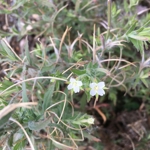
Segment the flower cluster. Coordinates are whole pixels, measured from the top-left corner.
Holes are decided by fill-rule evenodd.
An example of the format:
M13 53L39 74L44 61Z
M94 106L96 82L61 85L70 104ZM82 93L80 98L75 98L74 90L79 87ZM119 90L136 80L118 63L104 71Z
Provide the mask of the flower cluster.
M91 96L98 95L103 96L105 93L104 89L105 85L105 83L103 82L96 83L94 82L92 83L90 83L90 89L91 87L90 94ZM67 88L69 89L67 90L72 90L76 93L78 93L79 92L82 85L83 85L82 82L77 80L73 78L70 78L70 83Z

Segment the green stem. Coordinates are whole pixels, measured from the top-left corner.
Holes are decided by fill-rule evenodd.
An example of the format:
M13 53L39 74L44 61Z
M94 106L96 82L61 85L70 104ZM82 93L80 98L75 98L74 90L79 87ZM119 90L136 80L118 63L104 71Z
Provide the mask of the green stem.
M96 98L94 103L94 107L95 107L98 100L98 96L99 98L98 94L96 94Z

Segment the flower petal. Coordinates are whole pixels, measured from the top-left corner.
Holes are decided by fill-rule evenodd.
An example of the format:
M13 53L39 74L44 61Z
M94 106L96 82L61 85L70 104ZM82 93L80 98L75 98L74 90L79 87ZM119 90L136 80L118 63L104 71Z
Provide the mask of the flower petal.
M93 83L95 82L91 83L90 84L90 88L95 88L96 85L97 87L97 83Z
M102 89L100 89L97 91L100 96L103 96L105 93L106 92Z
M76 86L72 89L74 89L74 93L78 93L79 92L79 88L80 87Z
M98 85L99 88L101 89L105 87L105 83L103 82L99 82Z
M70 90L74 87L73 86L71 83L67 86L68 90Z
M82 82L75 79L71 77L70 79L70 83L67 87L69 91L70 90L73 89L74 93L76 93L80 91L80 86L82 86Z
M96 95L96 91L93 89L90 90L90 95L92 96Z
M71 77L70 80L70 82L75 82L76 80L75 79Z
M81 81L77 81L77 85L80 86L82 86L83 85Z
M88 118L87 120L88 124L94 124L94 118Z

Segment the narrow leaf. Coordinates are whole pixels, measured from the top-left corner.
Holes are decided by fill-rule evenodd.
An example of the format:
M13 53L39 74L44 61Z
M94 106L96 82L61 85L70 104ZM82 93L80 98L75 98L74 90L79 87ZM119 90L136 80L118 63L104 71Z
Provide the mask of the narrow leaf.
M23 82L22 85L22 97L23 101L22 99L23 102L28 102L29 101L27 96L26 87L26 82ZM26 66L24 64L23 68L23 72L27 71L26 70ZM22 78L25 79L25 77Z
M55 84L53 84L49 86L49 88L45 94L44 97L43 105L42 106L43 112L49 107L51 103L51 99L53 95Z
M3 128L3 127L7 122L11 116L12 114L12 112L8 113L7 115L0 119L0 129Z
M29 65L33 66L32 65L32 61L29 51L28 40L26 36L25 45L25 54L29 63Z
M14 54L8 47L2 39L0 42L1 47L0 45L0 49L1 48L3 52L4 50L7 54L7 57L13 61L17 61L17 60Z
M46 120L38 122L33 122L35 121L28 122L28 126L30 130L39 131L42 129L45 129L48 125L50 123L50 119L46 119Z
M71 69L72 72L77 75L82 75L86 73L86 70L73 69Z

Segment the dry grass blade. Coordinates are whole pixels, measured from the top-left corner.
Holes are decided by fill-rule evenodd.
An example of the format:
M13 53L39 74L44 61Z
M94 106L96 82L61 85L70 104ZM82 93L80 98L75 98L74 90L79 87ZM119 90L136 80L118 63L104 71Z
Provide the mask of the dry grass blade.
M52 140L53 144L60 148L64 150L68 150L66 149L71 150L77 150L78 148L73 147L65 145L51 138L50 139Z
M84 5L81 9L82 10L83 10L94 2L90 1L88 2L86 2L88 3Z
M82 36L82 34L80 34L73 42L70 47L68 51L69 57L72 57L73 53L73 49L75 44L76 44L76 42L80 40Z
M100 4L98 4L98 5L90 7L90 8L85 11L88 12L92 10L97 9L102 5Z
M94 108L102 118L104 122L105 123L107 119L103 112L99 109L99 108L95 107Z
M101 63L109 61L120 61L125 62L136 67L137 67L135 64L128 61L124 59L119 60L121 59L106 59L104 60L99 61L101 62Z
M26 102L28 103L23 103L11 104L3 108L0 112L0 119L5 116L12 111L19 107L31 108L30 105L37 105L37 102Z
M61 42L59 48L59 55L60 57L62 46L62 45L66 36L69 30L70 31L72 29L67 27L61 39Z
M96 44L95 46L96 42L95 33L96 27L94 23L94 25L93 38L93 63L97 62L96 61L96 48L95 50Z
M24 80L12 85L13 86L10 86L4 90L0 93L0 96L3 94L8 90L20 84L26 82L30 81L34 80L32 81L39 79L51 79L63 81L68 81L65 79L55 77L45 76L42 77L37 77L31 78Z
M58 62L60 58L59 51L55 46L55 45L51 37L50 36L50 40L54 49L54 51L56 55L56 64Z

